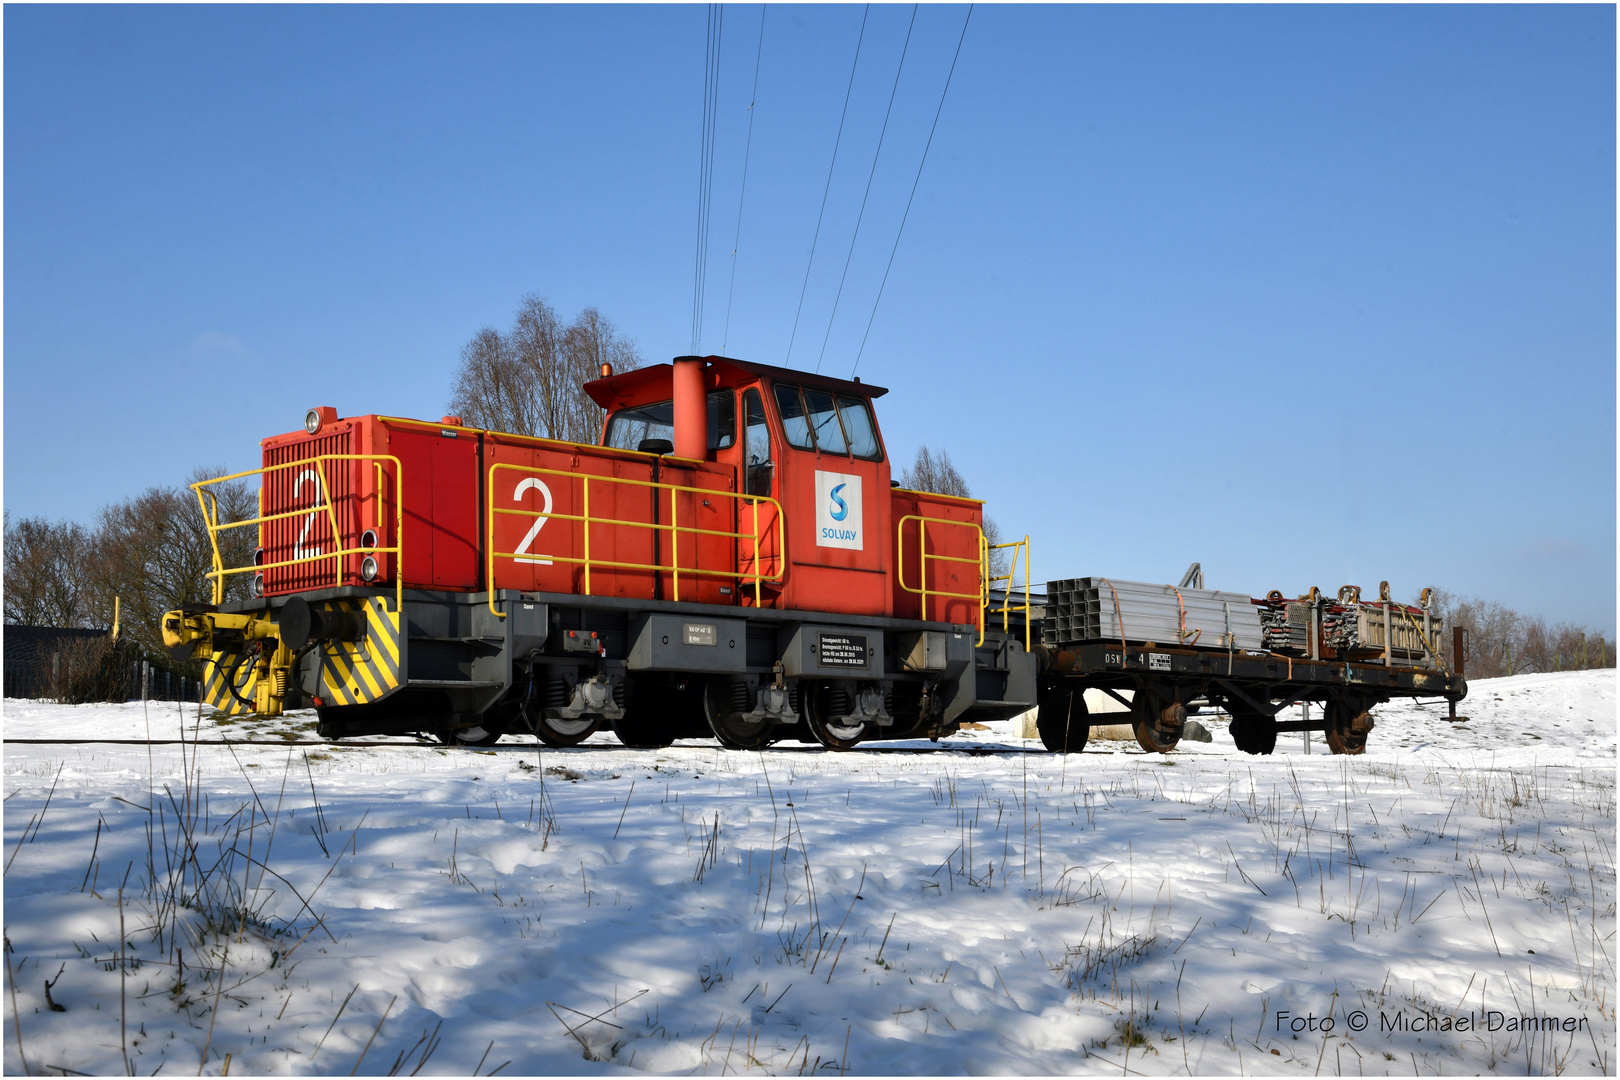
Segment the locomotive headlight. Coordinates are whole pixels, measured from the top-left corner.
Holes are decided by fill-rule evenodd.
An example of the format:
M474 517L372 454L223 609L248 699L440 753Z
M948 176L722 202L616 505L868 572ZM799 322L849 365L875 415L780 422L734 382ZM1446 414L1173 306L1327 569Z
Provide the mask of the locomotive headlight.
M373 580L377 577L379 570L379 564L374 556L368 555L362 560L360 569L361 575L363 580L369 582Z
M263 573L255 573L251 581L250 590L253 597L259 598L264 596L265 590L264 577Z
M307 434L314 435L319 431L321 424L321 418L317 409L312 409L307 412L305 422L305 426Z

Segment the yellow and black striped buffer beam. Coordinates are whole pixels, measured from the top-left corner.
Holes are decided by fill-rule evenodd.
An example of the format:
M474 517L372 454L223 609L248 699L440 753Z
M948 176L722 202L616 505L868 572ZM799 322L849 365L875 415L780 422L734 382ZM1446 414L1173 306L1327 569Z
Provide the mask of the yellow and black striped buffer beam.
M400 615L390 610L391 600L387 596L333 601L326 606L339 610L364 613L367 636L356 642L325 642L319 647L320 679L317 693L326 705L352 705L379 701L401 685ZM216 653L207 665L203 694L206 703L228 715L252 714L256 683L254 654Z
M204 701L214 708L228 715L247 715L254 712L253 704L256 683L254 655L216 652L205 666ZM230 690L234 683L235 694Z
M320 648L321 661L320 694L327 705L351 705L371 703L385 697L401 685L400 614L389 610L391 600L385 596L335 601L328 606L339 610L363 613L368 631L362 640L353 642L326 642Z

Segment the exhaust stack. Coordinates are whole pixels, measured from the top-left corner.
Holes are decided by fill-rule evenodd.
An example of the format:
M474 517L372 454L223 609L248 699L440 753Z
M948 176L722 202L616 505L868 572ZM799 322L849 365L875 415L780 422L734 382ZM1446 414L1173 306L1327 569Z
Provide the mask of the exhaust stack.
M673 388L674 454L679 457L702 460L707 456L707 413L704 385L705 359L694 356L676 357L673 362Z

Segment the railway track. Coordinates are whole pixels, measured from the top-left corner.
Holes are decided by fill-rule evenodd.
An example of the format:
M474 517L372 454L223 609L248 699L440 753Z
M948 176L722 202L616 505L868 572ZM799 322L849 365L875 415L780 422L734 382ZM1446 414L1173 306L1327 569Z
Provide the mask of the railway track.
M77 739L57 738L9 738L0 741L4 745L59 745L158 746L173 745L202 746L365 749L376 748L452 749L482 752L526 753L537 748L532 744L501 744L485 747L464 746L454 747L434 742L398 740L371 742L328 741L324 740L126 739L98 738ZM863 746L840 753L917 755L938 754L962 754L968 756L1006 756L1028 753L1044 755L1044 751L1003 745L939 745L926 747L901 747ZM587 744L563 749L546 747L545 753L582 752L624 752L626 747L605 744ZM797 753L827 754L832 752L815 744L799 747L772 747L767 749ZM1129 751L1087 749L1087 753L1111 754ZM670 748L706 750L716 747L703 745Z

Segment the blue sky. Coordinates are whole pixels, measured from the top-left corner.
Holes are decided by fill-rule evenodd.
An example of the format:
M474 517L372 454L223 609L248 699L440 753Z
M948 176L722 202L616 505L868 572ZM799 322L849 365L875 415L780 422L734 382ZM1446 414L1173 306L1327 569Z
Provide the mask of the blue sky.
M1615 10L1584 7L976 7L859 374L892 390L878 405L891 455L907 461L920 443L947 447L1006 533L1033 536L1036 579L1097 574L1166 581L1201 559L1211 586L1258 592L1390 580L1403 598L1429 583L1612 631L1616 606ZM459 349L482 325L506 326L523 293L543 294L565 315L595 304L658 362L690 347L706 9L702 7L5 7L4 498L8 511L90 521L98 507L208 463L251 468L259 437L296 428L307 406L438 417ZM864 9L857 5L768 9L729 324L726 305L761 7L725 6L703 351L847 373L861 340L967 9L920 8L836 320L828 323L912 9L872 6L797 338L787 349Z

